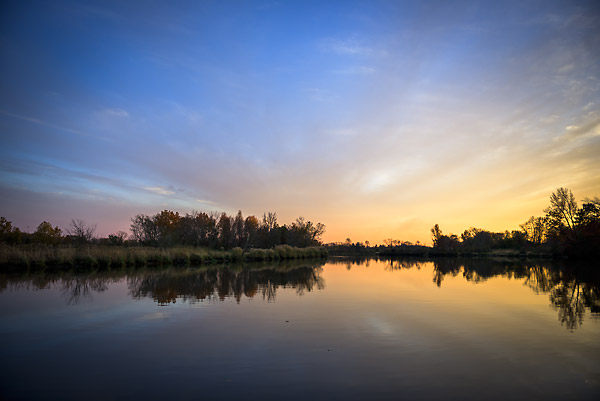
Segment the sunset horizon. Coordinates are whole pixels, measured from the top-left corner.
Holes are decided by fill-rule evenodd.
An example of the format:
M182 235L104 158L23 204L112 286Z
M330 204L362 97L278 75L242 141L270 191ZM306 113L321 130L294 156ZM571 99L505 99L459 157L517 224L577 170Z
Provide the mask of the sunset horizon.
M3 71L0 104L1 149L0 214L24 231L32 233L43 220L66 230L73 218L97 225L98 237L129 230L133 216L171 210L183 214L199 211L262 216L264 212L276 212L280 224L289 224L299 217L326 225L323 242L366 242L381 244L388 238L431 244L431 227L438 223L444 233L460 234L471 226L496 232L517 230L531 216L543 216L552 192L561 186L572 190L578 202L600 195L600 17L594 2L418 2L414 1L332 2L185 2L175 6L168 3L59 1L48 3L8 3L3 5L1 34Z

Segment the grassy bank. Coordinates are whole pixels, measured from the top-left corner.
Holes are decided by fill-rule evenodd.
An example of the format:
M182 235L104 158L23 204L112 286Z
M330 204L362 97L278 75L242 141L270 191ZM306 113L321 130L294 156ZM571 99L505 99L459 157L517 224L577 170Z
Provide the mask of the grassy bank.
M64 270L73 269L77 270L106 269L132 267L139 268L143 267L196 266L221 263L249 261L272 261L327 257L327 251L320 247L296 248L285 245L281 245L271 249L252 249L245 251L240 248L224 251L201 248L187 247L162 248L144 247L126 247L92 246L79 248L75 247L29 246L14 246L2 245L0 249L0 269L5 271L16 270Z

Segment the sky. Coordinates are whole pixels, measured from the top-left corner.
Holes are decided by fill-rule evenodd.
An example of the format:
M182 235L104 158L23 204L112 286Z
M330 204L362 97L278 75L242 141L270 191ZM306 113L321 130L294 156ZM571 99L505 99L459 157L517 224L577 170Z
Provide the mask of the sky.
M445 234L459 234L470 226L496 231L515 230L532 215L541 216L552 192L559 187L571 188L577 200L600 195L600 4L596 1L216 1L3 1L0 10L0 214L25 231L33 231L44 219L66 230L74 217L96 225L98 236L129 229L130 219L139 213L213 211L261 216L267 211L276 212L281 225L301 216L326 225L324 242L367 240L374 244L390 238L431 244L430 228L437 223Z

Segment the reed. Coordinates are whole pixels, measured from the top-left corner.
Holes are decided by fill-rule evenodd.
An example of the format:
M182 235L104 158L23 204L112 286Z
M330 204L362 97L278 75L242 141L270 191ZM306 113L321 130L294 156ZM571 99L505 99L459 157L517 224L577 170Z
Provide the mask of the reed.
M271 261L316 258L322 258L328 256L325 248L317 247L298 248L282 245L272 249L251 249L244 251L241 247L226 251L203 248L187 247L162 248L144 247L91 246L85 247L59 247L40 245L27 245L29 246L0 245L0 271L35 271L46 270L50 271L69 270L104 270L128 268L156 267L161 268L173 266L186 267L222 263L237 263L247 261Z

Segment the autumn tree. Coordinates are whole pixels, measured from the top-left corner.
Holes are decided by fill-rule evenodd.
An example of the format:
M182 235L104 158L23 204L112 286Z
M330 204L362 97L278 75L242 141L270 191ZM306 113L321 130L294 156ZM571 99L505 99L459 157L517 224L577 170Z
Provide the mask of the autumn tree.
M164 210L153 217L155 226L158 233L158 243L162 246L168 246L180 243L179 242L179 226L181 221L181 217L178 212L174 212L169 210Z
M39 224L34 233L33 236L35 242L51 245L55 245L59 243L62 237L62 230L57 226L53 227L49 222L45 221Z

